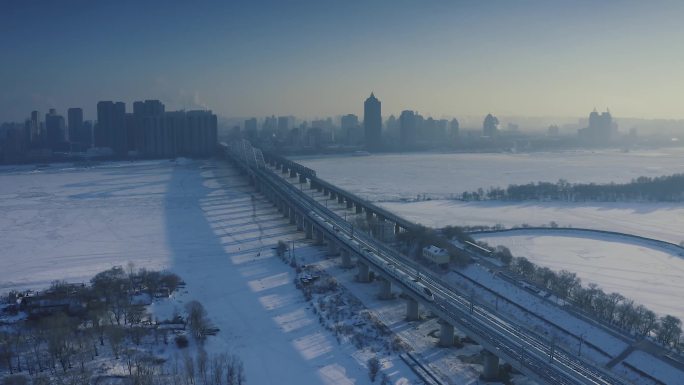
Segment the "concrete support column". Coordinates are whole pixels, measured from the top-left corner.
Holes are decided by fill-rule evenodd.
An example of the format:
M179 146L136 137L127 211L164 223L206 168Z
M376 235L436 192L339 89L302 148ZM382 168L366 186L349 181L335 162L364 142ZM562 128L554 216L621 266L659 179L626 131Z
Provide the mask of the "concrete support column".
M314 232L315 242L316 245L322 245L324 242L324 238L323 233L321 230L314 228Z
M290 172L290 177L293 178L297 177L297 174L295 170L291 169Z
M373 212L371 210L367 209L366 210L366 219L367 221L371 221L373 218Z
M323 187L317 183L316 186L316 188L315 186L317 192L321 192L323 191Z
M380 287L379 298L383 300L391 299L392 297L391 286L391 282L387 279L384 278L380 280Z
M323 194L324 196L328 196L330 193L330 191L326 188L324 186L323 190Z
M311 222L306 220L303 220L304 224L305 236L306 239L312 239L313 237L313 226Z
M401 226L397 223L395 223L394 230L395 235L400 233L401 231Z
M369 266L364 262L360 260L356 262L359 270L357 275L359 283L360 282L369 282L370 280L369 270Z
M299 177L299 182L301 183L305 183L307 182L307 178L304 175L300 174Z
M337 193L331 190L330 193L330 198L331 200L335 200L337 196Z
M495 380L498 378L499 370L499 358L494 354L484 349L481 352L483 363L483 369L482 378L486 380Z
M450 347L454 345L454 326L443 320L439 320L440 326L440 334L439 347Z
M291 225L294 225L296 222L296 213L295 209L291 207L289 210L289 221Z
M282 174L284 174L288 173L289 170L288 169L285 165L282 165Z
M357 214L361 214L363 212L363 208L361 204L357 203L355 203L355 211Z
M334 256L338 254L339 252L339 248L336 240L331 238L327 240L328 246L328 255L330 256Z
M380 240L384 242L386 240L385 227L385 218L381 216L378 215L377 218L375 229L375 237Z
M353 206L353 201L352 201L348 199L346 201L346 207L347 209L351 209Z
M344 202L344 198L343 196L338 194L337 199L337 200L339 204L343 204Z
M409 297L409 298L406 299L407 308L406 306L407 313L406 314L406 319L409 321L415 321L419 319L420 318L419 309L419 305L418 301L414 300L415 299Z
M296 226L298 231L303 231L304 227L304 220L302 215L297 213L295 218L296 220Z
M352 266L352 262L349 250L348 250L344 248L340 248L340 252L342 261L342 267L345 268L351 268Z

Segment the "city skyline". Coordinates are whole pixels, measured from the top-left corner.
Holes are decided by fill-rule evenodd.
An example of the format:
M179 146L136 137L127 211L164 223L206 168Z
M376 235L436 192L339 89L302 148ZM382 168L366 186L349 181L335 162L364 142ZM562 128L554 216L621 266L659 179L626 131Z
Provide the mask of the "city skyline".
M677 47L684 34L677 17L684 6L669 2L657 3L619 2L552 4L539 2L441 3L384 2L339 4L256 2L246 4L161 2L101 4L77 1L67 3L11 1L0 18L4 29L0 44L13 58L0 64L0 121L21 121L30 110L66 109L82 105L87 119L95 115L91 100L122 100L128 104L137 99L158 99L173 109L208 108L225 117L292 115L304 117L363 114L358 101L373 91L382 97L384 116L397 115L411 108L432 116L496 115L582 117L588 109L609 107L623 117L682 119L684 110L676 98L684 87L684 79L678 75L684 55Z

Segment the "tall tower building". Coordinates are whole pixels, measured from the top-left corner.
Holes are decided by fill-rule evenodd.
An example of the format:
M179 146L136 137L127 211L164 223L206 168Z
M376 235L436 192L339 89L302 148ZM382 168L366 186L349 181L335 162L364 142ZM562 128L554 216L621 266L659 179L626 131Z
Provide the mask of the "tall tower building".
M45 117L45 124L47 136L47 147L48 147L54 150L61 144L65 141L65 126L64 117L56 113L55 109L50 109L48 113Z
M97 113L98 117L95 135L95 147L109 147L118 155L125 155L127 152L127 134L125 124L126 118L124 102L100 101L97 105Z
M248 140L254 144L256 143L258 136L257 119L255 118L251 118L244 121L244 137Z
M415 111L405 110L401 113L399 120L400 132L400 145L402 149L407 149L412 148L416 145L417 139L418 130L417 117Z
M42 140L40 128L39 115L38 111L35 110L31 112L30 123L30 139L31 143L39 144Z
M370 97L365 100L364 105L364 128L366 147L371 150L376 150L382 147L382 129L381 106L381 102L371 93Z
M68 140L71 142L84 143L85 141L83 133L83 110L80 108L69 108L67 112L68 124Z

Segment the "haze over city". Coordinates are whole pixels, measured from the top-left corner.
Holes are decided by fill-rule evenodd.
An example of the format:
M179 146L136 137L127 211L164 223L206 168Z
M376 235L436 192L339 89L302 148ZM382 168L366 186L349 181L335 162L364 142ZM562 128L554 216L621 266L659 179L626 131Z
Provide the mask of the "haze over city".
M603 1L559 2L538 1L444 2L388 1L360 2L312 1L281 2L277 1L226 2L136 1L99 2L85 1L6 1L0 13L0 47L6 55L0 66L0 121L22 120L28 110L84 106L86 117L94 116L94 100L159 99L172 109L207 107L223 117L243 117L287 114L307 118L362 112L358 101L372 91L383 97L383 113L396 115L403 109L414 109L436 117L495 114L521 116L584 117L592 108L607 108L622 117L684 119L682 103L684 51L678 48L684 39L680 16L684 10L680 2Z
M684 377L684 106L683 2L669 1L257 1L54 1L8 0L0 3L0 220L0 385L484 385L679 385Z

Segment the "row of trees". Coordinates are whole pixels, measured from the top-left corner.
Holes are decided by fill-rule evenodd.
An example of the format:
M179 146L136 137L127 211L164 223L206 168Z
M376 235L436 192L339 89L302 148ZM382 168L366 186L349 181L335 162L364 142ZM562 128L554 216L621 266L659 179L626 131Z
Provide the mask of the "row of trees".
M509 249L498 245L493 254L509 266L510 270L539 286L556 294L561 298L570 302L584 311L608 323L619 327L635 335L644 337L652 335L659 342L665 346L680 349L679 341L682 334L681 320L671 315L659 317L652 311L618 293L606 293L594 283L584 286L575 273L564 270L556 272L546 267L539 267L524 257L513 257Z
M180 359L176 356L174 360L165 365L150 355L131 349L127 350L127 354L124 360L124 365L130 384L135 385L244 385L246 381L244 366L241 360L238 356L227 354L207 354L203 349L199 348L195 355L185 352ZM30 383L34 385L79 385L90 384L95 375L91 369L87 368L81 371L58 372L53 374L41 373L34 373L30 375L14 374L4 377L1 385L26 385Z
M572 184L562 179L555 183L545 182L539 182L520 185L512 184L506 188L492 187L485 191L482 187L476 191L461 193L461 199L466 201L497 200L522 201L527 200L555 200L575 202L582 201L656 201L679 202L684 201L684 174L676 174L668 176L662 176L653 178L644 176L634 179L630 183L618 184L613 183L607 184Z

